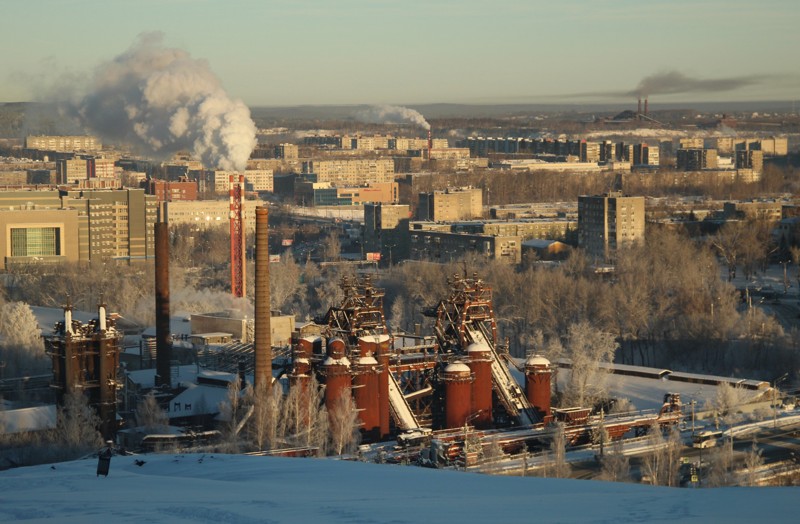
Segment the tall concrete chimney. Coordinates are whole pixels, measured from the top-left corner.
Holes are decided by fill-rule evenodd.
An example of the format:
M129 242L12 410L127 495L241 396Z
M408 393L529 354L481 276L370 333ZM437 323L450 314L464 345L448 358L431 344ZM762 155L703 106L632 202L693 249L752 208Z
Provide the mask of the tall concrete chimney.
M256 210L255 290L255 331L254 335L255 375L254 380L256 386L264 381L269 386L272 381L271 323L268 236L268 208L260 205Z
M164 222L155 222L155 274L156 338L156 370L155 385L171 387L171 373L170 369L171 355L170 310L169 265L169 237L168 224Z

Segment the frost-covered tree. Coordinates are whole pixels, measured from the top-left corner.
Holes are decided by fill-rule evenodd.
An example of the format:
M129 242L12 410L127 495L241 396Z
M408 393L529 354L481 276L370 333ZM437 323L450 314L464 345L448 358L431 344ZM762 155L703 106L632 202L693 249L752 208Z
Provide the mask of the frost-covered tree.
M65 447L68 452L77 453L92 451L102 445L102 437L97 429L100 424L100 420L94 409L89 405L87 397L82 392L72 392L65 395L63 405L59 407L57 415L56 441Z
M0 299L0 360L4 361L6 368L3 373L7 376L14 376L40 369L47 366L48 362L36 317L28 304L21 302L4 302Z
M559 478L565 478L569 477L572 468L566 459L566 439L564 425L558 422L555 426L555 432L550 447L552 455L552 476Z
M562 395L562 405L583 406L591 406L606 394L608 373L600 368L600 362L610 362L617 347L614 335L596 329L586 322L582 322L570 325L564 347L566 356L571 360L571 369L569 383Z
M762 455L762 450L758 448L757 440L754 438L750 449L745 456L743 476L741 484L748 486L756 486L758 481L758 471L764 463L764 459Z
M707 460L709 465L706 481L709 487L731 486L734 482L734 475L732 470L733 462L733 440L725 437L721 445L711 451Z
M260 451L273 449L279 446L278 431L279 417L281 412L283 396L282 388L279 382L269 385L262 380L254 387L248 386L245 391L245 401L253 407L253 412L246 427L248 437L256 449Z
M359 429L360 421L355 403L351 395L345 394L340 396L329 411L328 416L330 439L330 443L329 452L335 455L340 455L344 453L350 453L354 451L359 442L360 434Z
M303 385L298 384L291 388L283 403L278 431L278 435L284 439L289 446L317 447L322 455L326 453L328 438L328 414L322 403L322 391L316 378L312 374Z
M622 445L622 441L618 440L605 447L603 455L600 460L601 466L601 472L599 478L602 480L617 482L625 482L630 481L631 474L629 458L623 452Z
M165 431L169 423L168 417L165 411L160 407L154 394L150 392L141 399L137 404L135 415L137 426L142 428L146 431L152 433L156 433Z

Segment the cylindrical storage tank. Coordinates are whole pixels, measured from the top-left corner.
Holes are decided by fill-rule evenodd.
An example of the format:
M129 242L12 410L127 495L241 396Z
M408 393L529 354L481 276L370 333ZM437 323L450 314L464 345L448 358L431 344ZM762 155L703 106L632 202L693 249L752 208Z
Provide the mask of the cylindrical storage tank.
M539 354L530 356L525 362L526 388L526 397L530 403L542 418L551 416L551 380L552 372L549 360Z
M378 365L377 388L377 395L380 438L388 437L390 432L390 418L389 385L389 368L391 337L385 334L365 336L358 339L358 343L360 350L362 356L372 355L377 361Z
M479 428L486 428L491 426L492 422L492 378L491 367L492 359L491 348L483 343L474 343L467 347L468 365L474 377L471 394L472 400L472 412L475 416L474 425Z
M344 357L346 349L345 342L340 338L332 338L328 340L327 347L327 355L334 359L340 359Z
M379 441L381 437L380 430L379 374L380 372L377 360L371 356L362 356L354 367L353 388L353 395L359 414L364 441Z
M445 368L443 377L445 384L445 422L446 428L457 428L465 425L472 412L471 390L472 388L472 374L470 368L462 362L457 361L450 364Z
M341 397L345 395L350 395L351 381L350 361L345 356L345 345L343 339L335 338L328 341L327 348L328 356L323 363L322 372L325 379L325 404L329 412L336 408L336 404Z
M294 350L292 362L292 370L289 376L289 382L290 388L301 382L309 382L311 369L310 358L313 349L313 345L316 337L306 337L298 340L294 346Z

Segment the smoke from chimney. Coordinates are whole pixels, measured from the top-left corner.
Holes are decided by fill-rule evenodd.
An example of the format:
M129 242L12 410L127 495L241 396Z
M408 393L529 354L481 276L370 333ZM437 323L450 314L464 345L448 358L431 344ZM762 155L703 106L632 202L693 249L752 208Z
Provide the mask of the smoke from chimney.
M760 83L765 78L754 76L747 76L710 79L703 79L693 78L677 71L668 71L649 76L641 80L635 89L624 94L646 98L650 94L676 94L694 92L701 92L710 93L734 90L746 86Z
M192 58L185 50L162 47L163 34L157 32L142 34L130 49L98 67L90 83L89 92L76 102L70 103L66 109L86 127L108 142L126 144L156 158L166 158L180 150L188 150L206 166L230 170L243 170L256 142L256 128L247 106L240 100L231 100L205 61Z
M387 124L411 124L421 127L426 130L430 130L430 125L423 116L422 114L415 110L401 106L385 105L372 106L357 112L355 116L358 120L366 123Z

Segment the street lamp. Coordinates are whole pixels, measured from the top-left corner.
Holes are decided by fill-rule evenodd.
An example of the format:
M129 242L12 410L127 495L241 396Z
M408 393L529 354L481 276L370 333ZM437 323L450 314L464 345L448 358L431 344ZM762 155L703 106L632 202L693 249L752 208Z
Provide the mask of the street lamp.
M778 385L786 379L788 378L788 373L784 373L781 377L776 378L773 382L773 416L774 428L777 428L777 400L776 398Z

